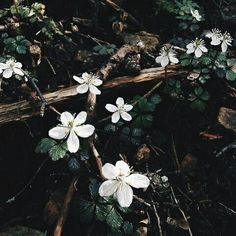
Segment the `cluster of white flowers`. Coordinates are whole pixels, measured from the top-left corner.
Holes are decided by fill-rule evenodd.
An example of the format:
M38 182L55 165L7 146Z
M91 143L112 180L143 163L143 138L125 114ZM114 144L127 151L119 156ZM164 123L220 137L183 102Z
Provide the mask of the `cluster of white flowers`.
M150 184L150 180L144 175L136 173L130 173L132 172L128 164L123 161L117 161L115 166L109 163L106 163L102 168L102 172L103 176L107 179L106 181L102 183L99 189L99 195L103 197L108 197L112 195L116 198L121 207L129 207L131 204L133 200L133 191L131 187L136 188L141 188L146 189L149 185Z
M227 31L223 34L222 33L219 29L216 28L209 31L206 33L206 37L211 39L211 45L215 45L216 46L221 44L221 48L222 52L226 52L228 48L228 46L232 46L231 44L233 40L231 36Z
M14 61L16 60L10 59L5 62L7 63L0 63L0 74L2 74L3 78L7 78L6 79L10 78L15 74L20 76L24 76L24 73L21 68L22 68L22 64L19 62Z
M169 45L165 45L161 48L159 56L156 59L156 63L162 64L161 65L162 67L166 67L170 62L174 64L176 64L180 61L176 58L176 52L173 48L173 46Z

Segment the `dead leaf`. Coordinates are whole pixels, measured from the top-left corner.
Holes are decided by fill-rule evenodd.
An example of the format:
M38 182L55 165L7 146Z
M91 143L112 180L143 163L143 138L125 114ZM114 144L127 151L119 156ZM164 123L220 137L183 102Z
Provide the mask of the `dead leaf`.
M195 171L197 163L197 158L195 157L191 154L187 154L183 159L180 166L181 171L182 171L190 175L191 176L195 176Z
M52 193L49 200L46 205L44 209L44 221L49 225L53 225L56 221L58 218L60 214L60 209L63 204L64 199L66 192L64 189L59 189Z
M135 161L139 163L145 161L149 159L150 155L150 149L146 144L142 144L138 149L137 152L134 157Z
M221 135L217 134L208 133L207 131L203 131L199 133L200 136L205 139L210 140L220 139L223 137Z
M221 107L219 113L218 118L218 122L227 129L234 130L232 131L236 132L236 111L232 109L224 107Z
M184 218L180 219L176 219L169 217L168 216L166 222L170 225L181 228L185 230L188 230L189 229L189 225L188 223Z

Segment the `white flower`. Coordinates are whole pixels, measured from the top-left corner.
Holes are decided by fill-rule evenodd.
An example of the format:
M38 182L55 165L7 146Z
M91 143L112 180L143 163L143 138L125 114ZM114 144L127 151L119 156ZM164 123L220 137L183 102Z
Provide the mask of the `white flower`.
M213 45L219 45L221 42L222 34L220 30L216 28L212 29L212 30L207 32L206 35L206 37L211 39L212 40L210 44Z
M195 55L197 58L201 57L203 52L205 53L209 51L208 50L205 46L204 40L196 38L195 40L190 43L187 46L186 45L187 49L186 53L188 54L195 53Z
M229 32L228 34L227 30L222 36L221 39L222 43L221 46L222 52L226 52L228 48L228 46L232 46L231 44L233 40L230 34Z
M170 61L171 62L175 64L179 62L179 61L176 57L176 52L173 48L173 47L169 45L166 45L162 47L160 51L160 57L159 55L156 59L156 63L157 63L161 64L162 67L164 67L168 65Z
M141 174L136 174L138 173L131 174L131 171L128 165L128 164L123 161L117 161L115 166L109 163L106 163L102 168L102 172L103 176L107 179L106 181L102 183L99 189L99 195L103 197L108 197L112 195L117 199L121 207L128 207L131 205L133 198L133 191L131 187L130 186L134 187L135 188L142 188L146 189L149 185L150 184L150 180L145 176Z
M22 66L23 65L19 62L14 61L16 60L10 59L5 62L7 63L0 63L0 74L2 73L4 74L2 74L4 78L8 78L12 77L13 74L17 74L18 75L23 76L24 74L21 68Z
M98 95L102 94L101 93L101 91L96 87L99 86L104 82L102 80L98 79L99 77L95 75L94 75L91 73L89 74L86 72L82 74L82 77L74 76L73 75L73 79L77 81L80 85L76 88L76 91L81 94L88 92L88 90L92 93Z
M82 111L74 118L72 114L68 112L65 112L61 113L60 120L62 124L60 124L56 127L52 128L48 133L51 138L57 139L59 140L67 138L67 144L68 150L72 153L74 153L78 151L80 144L78 136L82 138L86 138L90 136L94 133L95 127L92 125L88 124L84 124L86 120L88 114L84 111Z
M219 29L212 29L212 31L207 32L206 37L210 38L212 41L211 40L211 45L220 45L221 43L221 48L222 52L226 52L228 48L228 46L232 46L231 43L232 43L232 39L231 34L226 31L223 35Z
M190 11L192 15L197 21L201 21L202 16L200 15L198 10L193 10L191 9Z
M112 116L112 123L117 123L119 121L120 117L120 116L126 121L130 121L132 120L132 116L126 112L133 110L133 106L128 104L126 104L124 103L124 99L120 97L118 97L116 101L116 106L112 104L107 104L105 107L108 111L113 113Z

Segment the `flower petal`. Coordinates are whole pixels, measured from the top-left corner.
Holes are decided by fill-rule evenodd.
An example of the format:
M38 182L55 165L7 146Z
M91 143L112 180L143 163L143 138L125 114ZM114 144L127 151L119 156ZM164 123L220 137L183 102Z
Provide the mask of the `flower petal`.
M9 67L4 63L0 63L0 69L3 70L7 69Z
M86 72L82 74L82 77L86 83L87 82L91 79L91 74L90 74Z
M13 72L14 71L10 68L8 68L4 70L3 75L4 78L10 78L12 76Z
M156 60L156 63L160 64L162 60L163 56L160 56L156 57L155 62Z
M168 65L169 64L169 60L168 56L163 56L161 62L161 66L164 67Z
M220 44L221 42L220 38L218 38L214 37L213 39L212 37L212 40L210 44L216 46Z
M78 83L83 84L84 82L84 81L81 77L75 76L73 76L73 79L77 81Z
M113 113L111 120L112 120L112 123L117 123L119 121L120 117L120 112L119 111L115 111L117 112Z
M105 108L110 112L116 112L118 109L115 105L111 104L106 104Z
M74 127L74 130L79 137L85 138L89 137L94 133L95 129L96 128L92 125L88 124L84 125L82 125L80 126Z
M195 56L198 58L202 56L202 52L198 47L195 51Z
M102 197L106 197L110 196L116 192L118 185L118 181L114 180L108 180L104 182L103 182L99 188L99 192L98 190L100 196Z
M18 62L16 62L15 65L16 68L22 68L22 63Z
M68 126L70 122L73 122L74 120L74 118L72 114L66 111L66 112L61 113L60 120L64 126Z
M116 101L116 105L119 107L123 106L124 104L124 99L122 97L118 97Z
M131 174L131 175L125 178L125 182L135 188L147 188L149 186L150 182L150 180L145 175L139 174Z
M69 152L74 153L76 153L78 150L80 145L79 140L79 139L73 130L71 130L69 136L67 140L67 145Z
M100 95L101 93L101 92L97 87L92 84L89 84L89 91L93 94Z
M201 45L200 44L199 48L201 51L207 53L208 51L208 50L205 46Z
M102 168L102 172L103 176L107 179L115 179L119 174L119 170L113 165L109 163L106 163Z
M58 126L56 127L55 127L49 130L48 134L51 138L61 140L59 139L64 139L68 134L69 133L69 129L68 127L64 127Z
M87 92L89 88L89 86L85 83L80 85L76 88L77 93L82 94Z
M122 160L121 161L117 161L115 166L119 172L120 175L128 176L130 173L130 168L128 164Z
M85 122L87 118L87 113L84 111L82 111L79 113L78 114L74 120L74 126L77 126L82 124L85 123Z
M127 111L127 112L132 110L133 109L133 105L125 104L124 106L124 110Z
M95 86L100 86L103 82L101 79L95 78L94 79L93 78L91 83Z
M176 57L170 56L169 57L170 61L175 64L177 64L179 61Z
M222 42L221 46L222 52L226 52L228 47L228 46L226 42Z
M24 76L24 74L22 70L18 68L13 68L14 73L21 76Z
M124 119L126 121L131 121L132 120L132 116L126 112L122 111L121 114L122 119Z
M131 204L133 200L133 191L131 187L127 184L124 182L122 182L120 186L119 186L117 191L116 193L116 197L121 207L129 207Z

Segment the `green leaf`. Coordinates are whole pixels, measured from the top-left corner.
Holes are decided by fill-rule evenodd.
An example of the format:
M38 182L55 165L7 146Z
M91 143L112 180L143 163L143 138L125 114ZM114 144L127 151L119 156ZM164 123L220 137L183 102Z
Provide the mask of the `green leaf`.
M45 153L49 152L50 149L58 143L54 140L49 138L43 138L38 144L36 147L35 152L37 153L41 153L45 154Z
M86 199L81 198L80 201L79 209L80 221L86 223L90 223L92 220L94 216L95 207L96 207L94 203L90 201L84 200Z
M144 126L149 128L150 127L152 126L153 119L153 115L149 114L145 114L147 115L143 115L142 118L142 122Z
M49 152L49 156L51 157L53 161L56 161L63 158L66 154L67 150L67 144L65 143L61 144L59 144L52 147Z
M26 50L27 50L25 46L18 45L16 48L17 53L22 54L26 54Z
M153 95L150 99L150 103L151 102L155 104L159 104L161 101L161 97L157 94Z
M182 66L186 66L190 65L191 61L190 59L183 59L185 60L181 60L181 64Z
M210 96L208 92L206 91L204 91L200 97L202 100L207 101L210 99Z
M191 108L199 111L204 111L206 107L206 106L205 102L204 102L199 99L197 99L193 101L190 106Z
M17 41L13 38L6 38L3 40L4 44L9 44L14 43Z
M95 213L96 219L103 222L104 221L105 221L108 214L109 208L110 205L104 205L98 204L100 205L96 205Z
M231 70L228 70L226 73L226 79L230 81L234 81L236 78L236 73Z
M89 190L91 195L94 200L98 197L98 193L99 185L96 179L90 179Z
M133 231L133 227L132 223L131 223L127 221L125 221L122 228L123 228L123 230L126 236L127 235L132 235Z
M123 223L123 219L119 212L111 205L109 205L108 209L107 207L108 213L106 219L106 223L114 230L120 229L121 228Z
M204 91L202 87L198 86L200 87L196 87L194 90L194 92L197 96L201 96L201 95L203 92Z

